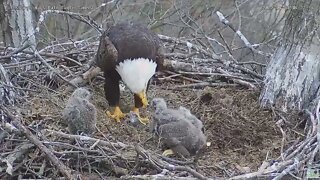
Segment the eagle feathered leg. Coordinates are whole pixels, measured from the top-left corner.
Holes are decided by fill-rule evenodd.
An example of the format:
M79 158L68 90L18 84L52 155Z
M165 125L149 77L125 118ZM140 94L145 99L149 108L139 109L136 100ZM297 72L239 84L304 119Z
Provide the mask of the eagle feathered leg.
M107 116L111 118L117 120L115 121L120 122L121 119L125 117L125 115L121 110L119 106L120 96L120 92L119 83L120 77L115 70L111 70L113 71L106 71L104 72L105 80L104 89L106 98L108 101L110 107L113 107L113 113L109 112L111 111L106 111Z

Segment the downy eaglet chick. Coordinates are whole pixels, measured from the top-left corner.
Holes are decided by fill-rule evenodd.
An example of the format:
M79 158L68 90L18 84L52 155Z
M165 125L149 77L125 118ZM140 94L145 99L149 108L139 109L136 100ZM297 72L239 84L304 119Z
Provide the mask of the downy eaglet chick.
M152 132L159 136L164 145L170 148L164 152L164 155L168 155L174 153L187 157L191 156L196 155L198 151L204 147L206 143L206 137L201 129L202 125L201 121L191 114L186 108L181 110L167 108L166 101L162 98L154 98L151 103L155 111L152 123L150 124L150 128ZM199 125L199 127L196 126Z
M95 107L89 100L91 96L90 92L87 89L83 88L77 88L72 94L68 100L65 109L63 110L62 117L68 125L68 130L69 128L70 133L75 134L84 133L88 135L90 135L94 133L95 132L95 128L97 115L97 111Z
M203 124L201 120L200 120L194 115L190 112L190 110L182 106L180 106L178 110L182 113L183 113L183 114L185 117L187 119L197 128L203 131L204 131L203 128Z

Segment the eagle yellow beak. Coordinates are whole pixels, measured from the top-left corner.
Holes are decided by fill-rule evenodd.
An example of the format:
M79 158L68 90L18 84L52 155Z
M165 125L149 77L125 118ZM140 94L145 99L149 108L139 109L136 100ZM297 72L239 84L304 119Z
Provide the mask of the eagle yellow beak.
M143 91L137 94L139 98L140 98L144 108L148 106L148 102L145 90L143 90Z

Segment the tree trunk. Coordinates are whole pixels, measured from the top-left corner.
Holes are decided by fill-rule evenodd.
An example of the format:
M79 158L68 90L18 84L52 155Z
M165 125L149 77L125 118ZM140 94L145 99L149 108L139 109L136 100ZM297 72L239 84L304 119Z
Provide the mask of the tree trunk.
M319 14L320 2L319 0L289 0L289 9L282 34L282 38L267 68L265 79L265 85L260 97L262 106L274 105L284 110L295 109L299 110L309 108L311 104L311 102L319 96L320 78L320 44L318 23L320 22Z
M19 48L24 46L28 44L34 47L36 46L35 32L34 29L32 9L31 5L30 0L0 0L0 22L4 44L5 46L9 46ZM0 63L0 85L1 83L0 92L0 104L14 104L14 98L15 94L12 88L10 88L1 85L3 84L10 86L12 86L9 75ZM31 69L27 65L26 70ZM10 59L15 59L14 57Z
M0 0L0 21L2 30L2 34L5 46L18 47L22 46L28 40L31 45L35 45L36 41L34 31L33 17L31 5L30 0Z

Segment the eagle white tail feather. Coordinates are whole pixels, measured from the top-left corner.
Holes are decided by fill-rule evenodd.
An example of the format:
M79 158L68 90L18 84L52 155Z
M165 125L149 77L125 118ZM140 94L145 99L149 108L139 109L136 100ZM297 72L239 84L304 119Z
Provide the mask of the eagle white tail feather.
M117 72L118 72L121 77L122 80L130 90L134 93L139 93L147 88L147 84L150 79L155 73L157 65L156 63L151 60L144 58L137 58L135 59L128 59L121 62L116 67Z

